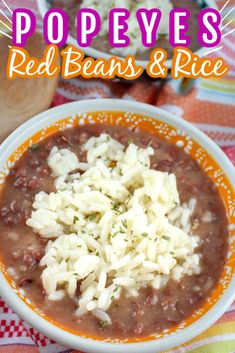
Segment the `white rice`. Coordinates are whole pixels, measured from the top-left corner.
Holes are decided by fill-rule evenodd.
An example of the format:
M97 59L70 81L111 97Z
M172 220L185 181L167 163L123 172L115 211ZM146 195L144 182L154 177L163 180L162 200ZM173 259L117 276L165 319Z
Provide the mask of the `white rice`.
M199 244L199 238L192 234L190 218L196 205L196 199L190 200L189 204L181 205L175 175L150 169L150 157L155 151L150 147L143 149L131 143L127 149L108 135L104 134L97 138L91 138L83 147L87 152L87 161L84 174L75 173L76 177L69 175L74 169L82 169L85 163L80 163L76 155L69 150L53 149L48 159L48 163L57 177L55 181L56 192L49 194L40 191L35 197L34 210L27 224L44 238L56 238L49 241L41 265L45 267L42 274L43 286L50 300L61 300L66 293L78 304L76 314L80 316L89 311L102 320L110 322L106 313L114 299L119 299L122 289L129 296L138 296L139 288L149 285L157 289L165 285L170 278L179 281L185 275L200 274L200 255L195 252ZM81 296L77 299L76 292L78 281L80 284Z
M110 51L114 54L123 56L132 55L146 51L146 47L143 46L141 38L141 34L136 16L136 11L141 8L150 9L157 8L161 10L162 14L161 20L159 25L158 34L156 40L158 39L159 35L166 35L168 38L169 32L169 14L173 7L173 6L170 0L163 0L165 1L157 0L102 0L104 1L96 0L83 0L82 5L83 8L91 8L97 11L101 17L101 24L102 22L101 30L98 37L108 37L109 31L109 11L114 8L126 8L131 13L128 23L129 29L127 34L130 38L130 45L125 48L114 48Z

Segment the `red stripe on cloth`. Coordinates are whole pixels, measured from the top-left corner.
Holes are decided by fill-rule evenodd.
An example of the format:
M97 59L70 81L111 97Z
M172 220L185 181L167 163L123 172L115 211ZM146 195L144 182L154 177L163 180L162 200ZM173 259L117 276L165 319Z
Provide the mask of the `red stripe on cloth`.
M0 347L0 353L39 353L38 349L37 348L33 346L19 345L10 345L8 346L4 346Z
M71 102L73 101L69 99L57 93L56 92L54 99L52 103L51 108L54 107L64 104Z
M232 147L224 147L223 150L226 154L230 160L231 160L235 167L235 146Z
M228 312L224 314L217 322L218 323L230 323L228 322L234 323L234 321L235 313L233 312Z

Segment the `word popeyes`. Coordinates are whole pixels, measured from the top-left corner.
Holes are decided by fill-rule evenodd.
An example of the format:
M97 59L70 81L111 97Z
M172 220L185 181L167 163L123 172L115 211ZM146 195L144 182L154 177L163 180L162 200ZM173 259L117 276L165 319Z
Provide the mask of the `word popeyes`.
M99 78L110 79L116 77L133 80L141 76L144 70L143 67L136 65L134 56L129 56L123 59L112 57L109 60L101 59L86 58L83 52L73 46L68 46L60 52L56 45L52 45L47 48L42 59L31 58L26 50L16 47L10 48L7 69L7 76L11 81L16 77L21 77L25 78L46 76L51 77L61 74L64 79L81 76L85 78ZM216 78L223 77L228 73L229 69L223 58L210 59L208 58L202 58L192 53L189 49L181 47L176 47L174 51L173 61L171 74L174 79L185 77L195 78L199 77L203 78L212 77ZM149 76L156 78L165 78L168 74L168 70L165 64L167 57L166 51L162 49L155 49L152 53L150 61L147 66L147 72ZM62 59L62 64L58 66L60 56Z
M64 10L56 8L52 8L45 14L43 22L45 42L49 45L54 44L58 46L64 46L67 42L69 31L69 25L68 16ZM220 12L212 8L205 8L199 13L198 20L198 41L201 46L212 48L219 44L221 40L221 32L219 27L221 22L221 17ZM102 25L99 13L93 9L89 8L83 8L77 11L76 25L77 29L77 42L80 47L90 47L93 39L99 34ZM123 48L130 46L130 39L127 34L128 30L128 21L130 14L128 10L124 8L112 9L109 14L109 42L112 47L117 48ZM162 14L160 9L154 8L149 10L142 8L136 12L136 20L139 26L142 43L145 47L155 47L159 26L161 20ZM175 8L170 12L169 29L169 41L172 47L182 46L189 47L190 43L190 38L187 34L189 27L188 20L190 16L190 10L183 8ZM36 31L36 17L34 13L27 9L16 9L13 14L13 45L21 47L25 46L27 39Z

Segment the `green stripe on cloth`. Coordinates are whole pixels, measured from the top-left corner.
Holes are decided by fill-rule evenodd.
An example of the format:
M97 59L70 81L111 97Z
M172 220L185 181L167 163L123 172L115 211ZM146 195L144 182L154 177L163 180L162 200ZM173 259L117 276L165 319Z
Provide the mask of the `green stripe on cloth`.
M210 328L194 339L190 341L179 347L177 347L171 350L162 352L163 353L228 353L235 352L235 323L231 322L226 322L222 323L216 324Z
M210 342L209 338L207 344L204 344L197 348L193 349L189 349L189 351L186 346L187 351L186 349L185 352L196 353L231 353L234 349L235 351L235 340L228 341L214 342ZM183 348L182 346L182 351L180 351L180 353L184 353Z
M223 333L229 334L227 333L235 334L235 322L224 322L222 323L218 323L209 328L209 329L201 334L198 338L204 338L218 335L219 334L225 334Z
M229 340L223 340L223 335L218 335L220 336L216 336L209 338L197 341L192 341L191 343L175 348L171 350L162 352L163 353L230 353L234 351L235 351L235 339ZM216 342L212 342L215 341L216 339Z
M208 88L213 90L220 91L228 93L235 93L234 83L233 85L231 82L230 88L228 84L227 86L221 84L221 85L216 84L218 85L213 84L213 82L210 83L208 80L207 82L203 82L201 83L201 87Z

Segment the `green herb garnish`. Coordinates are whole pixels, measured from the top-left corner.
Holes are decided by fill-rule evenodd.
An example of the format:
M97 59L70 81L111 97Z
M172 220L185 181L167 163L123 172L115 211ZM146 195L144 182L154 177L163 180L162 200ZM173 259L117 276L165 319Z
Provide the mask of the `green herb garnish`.
M128 221L124 220L120 223L122 223L123 227L127 229L128 225L127 227L127 222Z
M142 232L142 237L148 237L149 236L148 233L144 232L143 234Z
M167 241L170 241L170 237L168 236L162 236L163 239Z
M34 144L28 148L33 152L37 152L39 149L39 144Z
M77 224L75 223L80 219L76 216L74 216L74 219L73 224Z
M115 202L114 204L113 202L112 210L114 210L116 212L122 213L121 212L119 209L121 205L121 203L119 202Z
M101 329L104 329L108 327L109 325L108 321L100 321L99 326Z
M97 213L92 213L94 214L89 215L89 219L91 222L95 220L96 220L97 216Z

